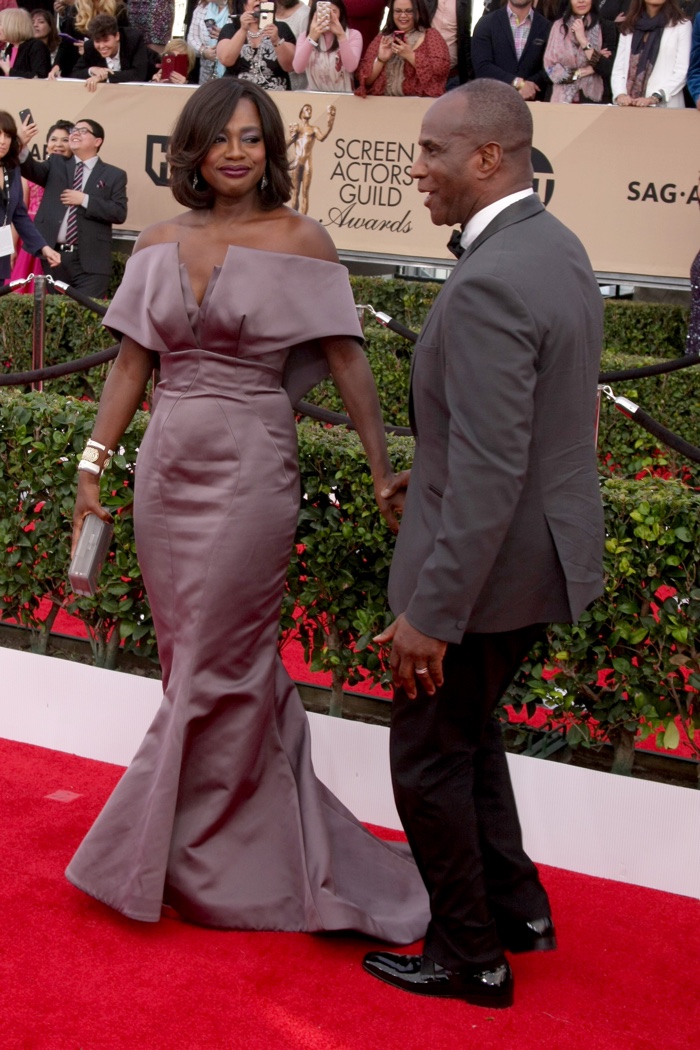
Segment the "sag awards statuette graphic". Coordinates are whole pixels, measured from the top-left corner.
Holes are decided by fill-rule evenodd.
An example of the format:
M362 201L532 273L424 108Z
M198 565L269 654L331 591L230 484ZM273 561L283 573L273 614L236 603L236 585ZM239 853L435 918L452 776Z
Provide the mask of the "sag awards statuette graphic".
M289 124L289 139L286 146L293 151L290 167L292 182L292 197L290 201L291 207L303 214L308 214L309 204L309 191L313 174L312 155L313 148L316 142L324 142L331 132L335 121L336 109L331 105L327 107L328 118L326 131L322 132L319 127L311 124L312 106L308 103L303 105L299 113L299 123Z
M336 136L332 144L332 165L322 181L321 192L314 194L315 206L312 213L324 226L349 229L406 234L412 232L411 211L405 199L406 189L413 185L410 173L416 149L415 143L360 137L340 137ZM322 143L330 136L335 124L336 106L327 106L328 119L325 132L312 121L312 106L308 103L301 107L298 121L289 125L288 145L293 189L290 205L305 215L309 213L311 183L313 178L312 153L317 142Z

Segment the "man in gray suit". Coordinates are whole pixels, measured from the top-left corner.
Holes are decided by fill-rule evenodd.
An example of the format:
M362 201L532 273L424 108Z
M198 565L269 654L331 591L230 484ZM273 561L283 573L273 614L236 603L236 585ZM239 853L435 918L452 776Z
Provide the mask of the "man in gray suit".
M545 623L574 620L602 591L603 522L594 448L595 399L602 338L602 300L585 251L576 237L546 211L532 189L532 120L527 106L510 85L482 78L443 96L427 112L420 132L421 151L412 171L434 224L461 225L461 257L432 308L415 349L409 409L417 446L412 471L383 494L399 505L408 486L391 572L389 597L396 619L378 640L391 643L395 692L391 736L392 774L397 807L431 899L431 920L422 955L370 953L363 964L370 973L393 985L421 994L454 997L490 1007L506 1007L513 1002L513 977L503 951L549 950L557 946L549 903L534 866L524 849L499 726L492 713Z

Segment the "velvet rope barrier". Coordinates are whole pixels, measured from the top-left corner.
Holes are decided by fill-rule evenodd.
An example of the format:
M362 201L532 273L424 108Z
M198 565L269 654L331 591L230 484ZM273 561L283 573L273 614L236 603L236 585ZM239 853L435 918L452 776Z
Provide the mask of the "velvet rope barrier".
M633 420L668 447L694 462L700 463L700 449L674 433L660 423L643 410L636 403L625 397L617 397L609 386L603 386L603 392L625 416Z
M19 385L24 385L43 380L47 380L91 369L115 358L119 351L119 345L114 346L77 360L65 362L50 366L25 372L0 374L0 387Z

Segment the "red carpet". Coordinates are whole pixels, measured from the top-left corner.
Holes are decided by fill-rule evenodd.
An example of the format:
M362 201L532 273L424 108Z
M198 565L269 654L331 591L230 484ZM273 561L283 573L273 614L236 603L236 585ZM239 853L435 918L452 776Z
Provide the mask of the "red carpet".
M458 1002L425 1000L385 987L362 972L359 960L373 943L357 937L207 931L167 919L151 926L126 920L71 887L63 878L63 868L121 772L119 768L29 746L0 741L0 810L5 841L0 861L1 980L0 1047L5 1050L397 1050L687 1050L697 1042L700 902L553 869L542 870L551 895L560 938L559 952L515 958L516 1004L512 1010L491 1012ZM47 798L57 792L70 793L71 801Z

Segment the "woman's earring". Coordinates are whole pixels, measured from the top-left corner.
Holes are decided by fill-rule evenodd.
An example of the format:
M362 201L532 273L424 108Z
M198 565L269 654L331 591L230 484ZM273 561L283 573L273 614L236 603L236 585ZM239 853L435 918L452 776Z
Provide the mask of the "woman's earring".
M268 185L268 180L267 175L268 174L264 173L260 181L260 191L264 191Z
M206 184L198 168L194 170L192 177L191 182L193 190L197 191L201 191L206 188Z

